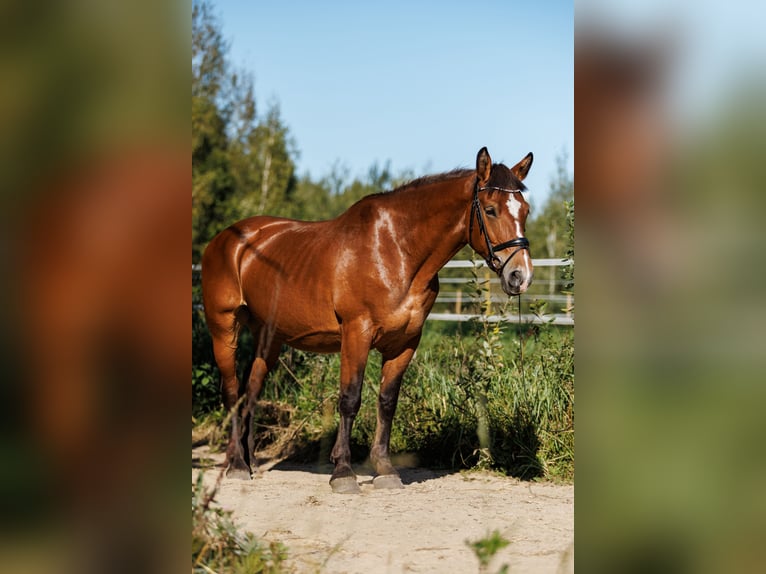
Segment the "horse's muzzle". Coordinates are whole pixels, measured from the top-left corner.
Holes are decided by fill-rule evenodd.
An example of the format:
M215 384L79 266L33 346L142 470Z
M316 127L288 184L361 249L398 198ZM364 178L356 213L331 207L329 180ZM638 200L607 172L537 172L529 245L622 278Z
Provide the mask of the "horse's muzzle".
M525 292L533 281L533 274L532 270L524 267L508 266L503 271L501 278L500 276L502 290L509 296L519 295Z

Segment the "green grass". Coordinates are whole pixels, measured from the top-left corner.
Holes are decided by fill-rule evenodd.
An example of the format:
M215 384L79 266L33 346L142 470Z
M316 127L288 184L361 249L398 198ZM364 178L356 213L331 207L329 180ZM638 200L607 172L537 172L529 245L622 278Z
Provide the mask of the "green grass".
M482 467L525 479L537 478L571 480L574 473L574 346L572 328L523 325L523 366L517 326L428 323L420 346L406 374L394 423L391 441L392 453L407 453L426 466L457 469ZM337 425L337 400L340 358L336 355L316 355L288 349L281 355L280 366L271 374L264 390L258 425L259 449L279 445L280 454L291 454L307 461L327 462ZM352 455L358 463L367 457L376 424L376 399L379 386L380 354L371 352L366 372L362 405L352 432ZM194 412L197 421L216 415L220 421L218 383L214 384L212 363L199 363L192 370L201 376L193 380ZM198 357L204 358L204 342L197 341ZM243 340L243 358L249 352L247 339Z
M488 533L484 538L472 541L466 540L466 545L473 550L479 562L479 570L480 574L488 573L491 562L496 553L510 544L510 541L503 536L495 529L492 533ZM504 574L508 572L509 568L509 564L503 564L497 572L497 574Z

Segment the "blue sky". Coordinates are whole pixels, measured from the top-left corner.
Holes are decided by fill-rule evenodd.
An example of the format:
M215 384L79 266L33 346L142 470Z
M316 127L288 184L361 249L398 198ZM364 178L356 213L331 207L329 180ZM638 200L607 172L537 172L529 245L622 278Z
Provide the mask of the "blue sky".
M573 173L574 137L573 104L573 10L572 1L414 1L407 2L295 1L273 2L218 0L214 5L230 47L231 63L254 74L257 103L263 112L269 102L276 101L299 150L298 171L318 178L329 173L336 160L348 168L351 176L363 176L374 162L390 162L394 174L408 168L418 175L474 166L476 152L486 144L494 160L512 165L531 150L536 159L526 182L533 205L542 205L559 153L568 153L567 167Z

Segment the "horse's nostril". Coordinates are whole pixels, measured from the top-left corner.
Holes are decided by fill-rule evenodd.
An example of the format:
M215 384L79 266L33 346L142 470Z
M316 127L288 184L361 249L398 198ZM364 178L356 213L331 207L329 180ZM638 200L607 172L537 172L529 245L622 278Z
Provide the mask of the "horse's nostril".
M510 284L515 287L517 287L521 284L522 280L522 274L519 270L515 270L511 272L510 277Z

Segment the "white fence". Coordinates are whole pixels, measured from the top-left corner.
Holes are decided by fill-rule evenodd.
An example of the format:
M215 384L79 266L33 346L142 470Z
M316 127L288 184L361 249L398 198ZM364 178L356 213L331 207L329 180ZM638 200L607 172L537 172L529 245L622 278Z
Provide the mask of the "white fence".
M574 315L571 311L574 305L573 295L559 293L564 282L550 273L548 279L537 280L533 285L534 291L522 295L522 305L529 307L529 303L541 300L561 308L558 312L540 315L528 312L518 313L516 299L512 304L513 310L499 314L463 313L463 307L474 307L488 300L495 304L508 303L508 297L499 290L499 279L491 274L483 261L452 260L445 265L444 269L470 269L475 266L478 271L483 268L484 278L479 280L490 287L481 298L465 294L461 286L475 284L473 277L439 277L442 288L434 306L440 311L431 311L427 320L448 321L465 321L476 320L489 322L530 323L544 323L574 326ZM531 260L535 269L560 267L569 265L571 261L567 259L541 259ZM547 293L542 292L536 293L540 286L547 286ZM199 264L192 266L192 272L200 272ZM201 308L201 304L194 307Z
M489 322L532 323L544 323L574 326L574 315L571 310L575 304L572 294L563 294L559 291L565 281L552 276L547 279L537 280L532 286L532 291L522 295L522 306L531 302L542 300L562 308L561 312L539 315L528 312L518 313L518 304L515 298L511 304L512 309L502 314L485 314L461 312L463 307L474 307L488 300L495 304L508 303L508 296L499 290L500 279L491 274L484 261L452 260L445 265L444 269L470 269L475 266L477 270L483 269L484 277L478 279L483 283L489 283L489 289L481 298L466 295L460 286L471 286L475 281L473 277L440 277L439 281L442 287L434 307L450 307L449 311L442 312L433 311L428 315L428 320L449 321L465 321L476 320ZM535 270L567 266L572 262L568 259L542 258L532 260ZM540 286L547 287L547 293L541 292L535 293Z

